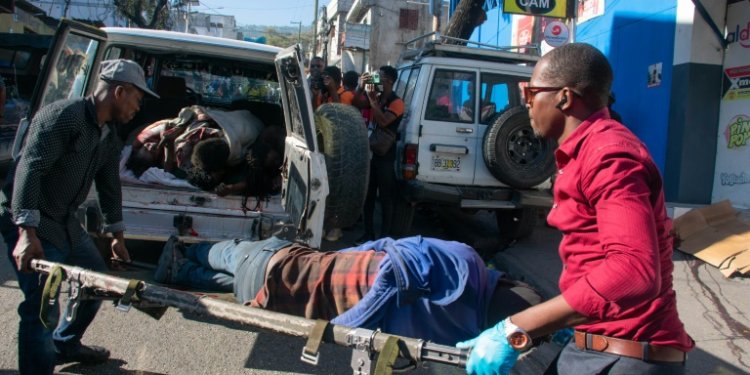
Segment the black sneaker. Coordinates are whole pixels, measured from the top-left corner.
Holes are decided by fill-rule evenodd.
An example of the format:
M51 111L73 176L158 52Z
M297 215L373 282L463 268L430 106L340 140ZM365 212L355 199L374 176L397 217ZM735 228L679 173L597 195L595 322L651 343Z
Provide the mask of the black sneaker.
M354 244L358 246L364 243L375 240L375 237L373 233L371 233L365 232L361 237L354 241Z
M174 277L175 269L178 265L179 261L183 258L179 239L175 236L171 236L165 244L161 255L158 262L157 268L154 275L154 280L159 283L170 283Z
M79 344L57 353L56 358L56 364L60 365L68 363L77 362L82 364L91 365L106 362L110 356L110 351L102 347L96 346L88 346L81 344Z

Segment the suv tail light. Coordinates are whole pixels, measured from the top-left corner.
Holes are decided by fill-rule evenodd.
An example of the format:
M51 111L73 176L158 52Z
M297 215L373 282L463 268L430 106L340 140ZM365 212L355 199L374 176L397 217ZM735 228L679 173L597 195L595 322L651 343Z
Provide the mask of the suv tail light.
M403 178L406 180L410 180L416 178L417 166L417 156L418 146L415 144L406 144L404 148L403 157L402 170Z

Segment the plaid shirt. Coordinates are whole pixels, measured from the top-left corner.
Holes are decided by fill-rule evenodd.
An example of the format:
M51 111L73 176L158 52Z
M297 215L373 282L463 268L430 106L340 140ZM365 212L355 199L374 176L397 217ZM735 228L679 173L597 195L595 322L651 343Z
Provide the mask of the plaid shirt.
M380 262L386 254L372 250L357 252L320 252L296 244L278 252L272 259L267 273L265 285L249 305L308 318L329 320L348 310L359 302L373 284L378 273Z
M75 214L78 208L85 200L94 181L97 188L100 206L107 225L104 231L115 232L124 230L122 219L122 196L118 170L120 143L109 126L100 127L97 122L94 99L86 98L54 102L44 107L36 114L30 125L22 155L8 174L9 178L0 195L0 231L15 230L14 224L36 227L38 235L60 249L77 243L85 232Z

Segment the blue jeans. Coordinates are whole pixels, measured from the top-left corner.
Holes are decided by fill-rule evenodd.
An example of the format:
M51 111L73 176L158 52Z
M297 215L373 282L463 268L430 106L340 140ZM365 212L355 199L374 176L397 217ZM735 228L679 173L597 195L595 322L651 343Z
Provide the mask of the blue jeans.
M3 233L8 255L16 273L20 288L24 294L24 299L19 306L18 311L20 318L18 337L19 369L21 374L52 374L55 366L56 353L66 351L80 344L81 337L94 318L100 306L100 301L82 300L76 312L76 317L72 322L62 318L54 331L45 328L40 319L41 298L46 276L38 273L22 273L16 269L12 253L18 239L17 229ZM85 232L78 245L60 249L43 239L41 241L46 260L73 265L100 272L108 270L106 264L90 237ZM58 300L50 310L55 318L58 314Z
M292 243L275 237L259 241L233 240L223 241L215 244L207 243L200 243L192 245L185 251L186 262L180 266L174 281L180 284L202 289L227 292L234 292L238 302L244 303L252 299L261 287L265 278L266 265L275 252Z
M236 268L234 245L234 241L224 241L214 244L205 242L192 245L186 249L185 254L187 260L179 269L176 278L177 283L201 289L226 292L232 292L234 284L234 275Z

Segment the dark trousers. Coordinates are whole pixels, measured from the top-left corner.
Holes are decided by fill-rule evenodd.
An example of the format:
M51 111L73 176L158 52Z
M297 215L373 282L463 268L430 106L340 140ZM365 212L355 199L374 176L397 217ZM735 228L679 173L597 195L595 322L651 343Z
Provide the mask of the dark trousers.
M577 348L572 339L563 349L557 358L549 367L545 374L576 375L601 374L616 375L637 374L668 375L685 374L685 367L683 363L647 362L638 359L611 354L587 350L582 350Z
M46 277L38 273L22 273L17 270L12 253L19 238L16 229L3 233L8 255L16 273L20 288L24 294L24 300L18 308L20 319L18 339L19 370L21 374L53 374L57 352L63 352L80 344L81 337L94 318L100 306L101 301L85 300L80 302L74 320L59 319L59 324L53 331L44 327L40 318L41 299ZM102 272L107 270L107 266L90 237L84 233L77 246L62 248L57 248L47 241L41 239L45 260L73 265L92 270ZM58 311L58 305L56 300L55 305L49 309L53 314ZM73 305L67 304L65 312Z
M376 198L379 198L381 204L382 216L381 232L379 237L385 237L392 234L392 223L394 210L396 189L396 178L394 168L394 156L387 155L384 157L373 156L371 163L369 183L364 209L364 221L365 231L370 234L375 235L373 220Z

